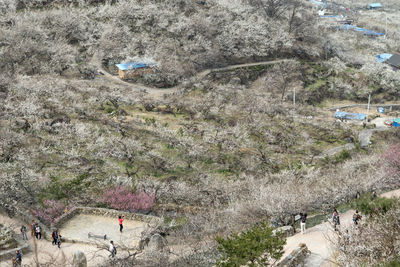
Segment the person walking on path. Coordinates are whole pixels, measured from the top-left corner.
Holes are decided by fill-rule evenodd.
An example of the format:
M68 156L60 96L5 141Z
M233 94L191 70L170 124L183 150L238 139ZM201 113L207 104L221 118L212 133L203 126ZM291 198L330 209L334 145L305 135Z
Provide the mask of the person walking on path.
M59 233L57 234L57 238L56 242L59 249L61 248L61 239L62 237Z
M300 219L301 233L304 234L306 230L306 223L307 217L307 213L300 213Z
M56 245L57 243L58 238L58 234L57 229L53 231L52 234L53 242L52 240L52 245Z
M41 228L38 224L36 224L35 228L36 238L40 240L41 240L42 237Z
M371 200L375 200L377 198L377 194L375 190L374 192L373 190Z
M22 255L20 251L18 249L16 252L15 260L14 258L13 265L16 266L21 266L22 264Z
M357 209L353 215L353 221L355 225L359 225L358 224L362 217L359 213Z
M110 253L109 257L114 258L116 254L117 253L116 248L114 245L114 242L112 241L110 241L110 244L109 249Z
M338 231L337 226L340 226L340 216L337 210L338 209L334 209L334 210L332 218L333 223L334 227L334 230L337 231Z
M31 236L33 239L33 236L36 236L35 226L36 224L34 220L32 220L31 223L30 227L31 229Z
M23 239L24 240L28 240L27 234L27 230L25 226L23 224L20 229Z
M122 234L123 226L124 216L119 216L118 221L119 221L120 231Z

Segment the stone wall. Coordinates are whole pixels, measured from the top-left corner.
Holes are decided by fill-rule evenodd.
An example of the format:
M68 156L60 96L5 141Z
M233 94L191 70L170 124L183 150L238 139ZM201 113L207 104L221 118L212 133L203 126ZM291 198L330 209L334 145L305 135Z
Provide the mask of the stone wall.
M284 237L289 237L295 234L295 229L291 226L284 226L277 228L273 230L273 234L276 234L278 232L282 233Z
M279 267L294 267L305 266L305 261L310 252L305 244L299 244L299 246L294 250L286 257L275 266Z

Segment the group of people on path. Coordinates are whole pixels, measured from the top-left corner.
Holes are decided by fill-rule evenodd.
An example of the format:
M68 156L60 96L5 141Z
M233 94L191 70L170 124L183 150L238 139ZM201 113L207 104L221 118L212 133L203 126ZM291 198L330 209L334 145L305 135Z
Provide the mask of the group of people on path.
M40 225L34 220L32 220L30 225L31 235L32 239L34 237L38 240L42 240L42 229ZM58 248L61 248L61 236L56 228L52 233L52 240L53 238L52 244L58 246ZM22 262L22 255L21 251L17 250L16 253L15 257L13 259L13 266L21 266ZM21 234L23 240L28 240L27 231L26 225L22 225L20 229Z
M338 231L340 226L340 216L338 211L336 210L338 209L334 209L331 219L333 225L333 229L336 231ZM307 213L300 213L300 224L301 234L305 234L306 230ZM357 209L353 215L353 221L354 225L358 225L359 221L361 220L362 216L360 215L358 210Z
M60 247L61 249L61 240L62 236L59 234L58 229L56 229L52 232L52 236L53 242L52 240L52 245L57 245L59 249Z
M331 219L333 225L333 229L338 232L340 225L340 217L339 213L336 208L335 210L334 208L333 213ZM301 234L305 234L306 230L307 213L300 213L299 216L300 224ZM357 226L362 218L362 216L360 215L358 210L355 210L354 215L353 213L352 219L353 223ZM373 200L377 198L377 194L374 190L371 195L371 200ZM361 197L361 193L357 192L355 198L357 199Z

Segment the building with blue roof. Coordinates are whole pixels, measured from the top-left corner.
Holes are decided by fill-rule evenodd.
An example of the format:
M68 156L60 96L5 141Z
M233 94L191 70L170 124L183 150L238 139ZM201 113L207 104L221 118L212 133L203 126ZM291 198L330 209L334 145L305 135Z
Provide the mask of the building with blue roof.
M383 7L381 3L372 3L368 5L367 8L367 9L372 10L370 9L375 9Z
M356 25L343 25L338 28L341 30L352 30L354 31L363 33L364 35L371 36L383 36L386 34L382 33L381 33L370 30L355 26Z
M154 69L153 69L151 64L149 64L141 62L129 62L127 63L115 64L118 69L118 73L120 78L123 79L128 79L137 78L142 76L145 74L150 74L154 73Z
M334 117L338 119L347 120L365 120L366 116L366 114L356 113L343 112L337 111L336 113L335 111Z
M382 53L384 54L378 54L377 57L377 61L378 63L382 63L388 60L392 57L392 54Z

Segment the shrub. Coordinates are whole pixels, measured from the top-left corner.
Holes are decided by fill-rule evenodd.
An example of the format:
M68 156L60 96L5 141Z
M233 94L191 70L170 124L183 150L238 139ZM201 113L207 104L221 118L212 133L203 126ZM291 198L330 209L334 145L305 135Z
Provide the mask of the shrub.
M110 207L118 210L131 211L129 212L138 211L149 211L154 204L155 200L155 194L148 194L144 192L139 191L134 194L129 187L123 186L117 186L119 187L111 188L106 190L103 196L103 201Z
M85 181L89 175L88 173L84 173L70 180L66 181L61 181L60 177L56 177L54 176L50 177L50 182L41 192L39 196L39 200L42 201L42 199L48 199L65 200L67 201L73 197L81 194L84 190L86 188L90 186L90 182Z
M216 240L219 244L218 249L222 254L221 260L217 261L217 266L229 267L236 266L238 267L243 265L254 266L267 266L271 259L279 260L283 253L283 247L287 241L281 237L280 233L274 235L271 228L266 225L263 222L261 225L257 225L244 232L233 234L225 239L217 236Z
M373 215L384 214L390 210L394 205L396 200L392 199L382 198L379 197L373 200L372 201L370 195L364 195L353 204L353 208L357 209L358 210L363 214L368 215Z
M376 265L376 267L396 267L400 266L400 260L397 258L388 262Z

